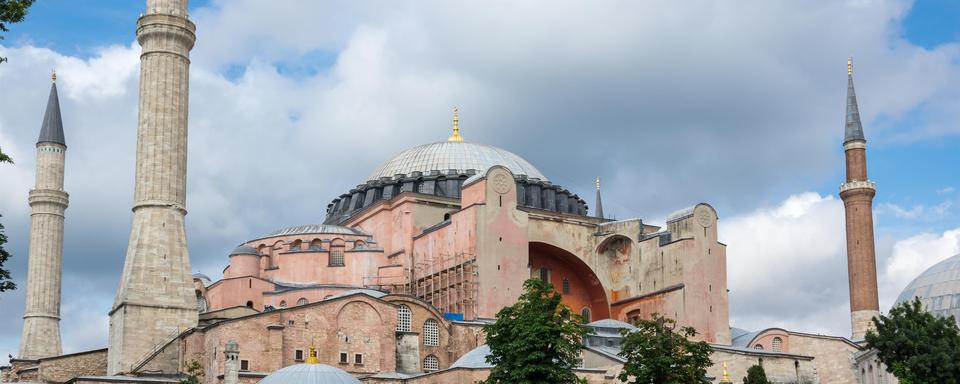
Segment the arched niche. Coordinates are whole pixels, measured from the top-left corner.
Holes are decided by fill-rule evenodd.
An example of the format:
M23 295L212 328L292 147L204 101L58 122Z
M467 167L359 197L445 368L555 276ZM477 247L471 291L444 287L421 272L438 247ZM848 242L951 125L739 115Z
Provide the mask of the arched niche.
M563 304L567 305L575 313L581 313L584 308L588 308L593 320L610 318L610 307L606 292L599 279L590 267L574 254L563 249L550 244L539 242L529 242L529 263L531 270L531 277L546 277L554 286L555 290L562 293L563 281L567 279L570 290L569 294L563 294Z

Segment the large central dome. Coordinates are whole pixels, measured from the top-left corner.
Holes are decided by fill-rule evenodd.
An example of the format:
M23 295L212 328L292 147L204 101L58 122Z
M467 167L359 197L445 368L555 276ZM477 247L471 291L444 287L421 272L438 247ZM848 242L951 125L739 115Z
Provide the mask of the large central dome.
M942 317L953 315L960 325L960 255L955 255L936 264L922 273L905 288L897 299L896 304L910 301L915 297L919 297L924 305L927 311Z
M446 141L421 145L404 151L383 163L369 176L367 180L377 180L383 177L393 177L399 174L409 175L413 172L421 172L426 174L432 171L446 172L453 169L459 174L463 174L470 170L480 173L495 165L505 166L516 175L524 175L528 177L547 181L546 177L530 163L521 157L507 150L481 144L458 141Z

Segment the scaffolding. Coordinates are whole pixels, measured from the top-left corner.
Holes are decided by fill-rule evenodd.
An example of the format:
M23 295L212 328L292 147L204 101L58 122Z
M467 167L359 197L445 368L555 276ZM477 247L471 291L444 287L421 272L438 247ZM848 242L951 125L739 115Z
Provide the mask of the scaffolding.
M468 318L474 317L478 310L477 305L478 285L476 281L478 274L475 254L460 252L454 254L426 255L416 260L413 269L412 295L425 300L443 313L459 313Z

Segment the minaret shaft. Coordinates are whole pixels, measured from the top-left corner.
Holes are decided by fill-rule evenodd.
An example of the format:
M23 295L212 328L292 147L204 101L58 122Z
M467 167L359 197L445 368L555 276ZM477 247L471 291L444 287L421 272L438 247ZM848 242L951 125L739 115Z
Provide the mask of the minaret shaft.
M137 22L137 39L142 47L135 189L132 226L123 272L110 318L108 374L130 372L150 354L155 346L196 325L198 315L184 227L186 183L189 53L195 41L195 26L187 18L187 0L148 0L146 12Z
M848 82L847 113L844 145L846 165L846 181L841 185L840 196L845 206L845 215L852 335L852 340L863 340L867 331L873 329L872 318L879 315L879 311L872 202L876 192L876 185L867 179L866 142L863 133L852 77L852 65L848 60Z
M19 359L37 359L62 354L59 325L60 315L62 259L63 249L64 214L68 204L68 195L64 190L64 175L66 146L64 141L56 85L52 84L40 137L37 144L37 155L35 188L30 191L28 200L32 211L28 257L27 288L23 328L18 355Z

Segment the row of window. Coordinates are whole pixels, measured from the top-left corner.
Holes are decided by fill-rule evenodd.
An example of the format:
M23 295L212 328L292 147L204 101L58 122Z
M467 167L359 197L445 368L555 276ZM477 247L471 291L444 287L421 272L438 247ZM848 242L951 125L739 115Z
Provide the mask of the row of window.
M423 344L426 346L439 346L439 324L436 320L428 319L424 322L423 331ZM398 309L397 325L396 332L411 332L412 311L407 305L400 305Z
M298 299L297 304L299 306L308 304L310 302L305 298L302 298ZM282 300L279 305L279 308L284 309L282 308L287 308L287 302L284 300ZM248 306L252 307L252 302L248 302Z
M772 341L772 352L782 352L782 339L779 337L774 337ZM754 346L754 349L758 350L762 350L765 348L760 344L759 343Z

